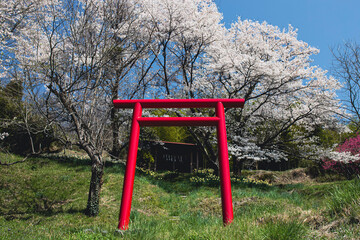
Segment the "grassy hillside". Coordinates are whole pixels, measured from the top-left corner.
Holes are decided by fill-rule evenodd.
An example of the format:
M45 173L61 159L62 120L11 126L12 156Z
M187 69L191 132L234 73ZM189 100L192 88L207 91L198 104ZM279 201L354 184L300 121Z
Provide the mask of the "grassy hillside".
M296 184L287 184L290 176L297 177L293 172L277 173L273 177L277 179L276 184L270 185L264 182L248 178L244 180L236 179L232 186L234 207L234 222L226 228L222 226L220 191L216 178L211 173L203 172L196 175L179 175L175 173L149 174L139 171L136 174L130 226L129 231L116 231L122 188L124 166L120 164L110 164L106 167L101 200L101 212L99 216L91 218L85 216L83 212L86 206L90 175L89 161L85 159L54 157L50 158L34 158L20 164L0 167L0 239L209 239L360 239L360 181L342 181L327 183L317 183L309 179ZM17 161L17 156L10 156L9 161ZM282 185L278 179L287 179ZM8 157L0 154L1 158Z

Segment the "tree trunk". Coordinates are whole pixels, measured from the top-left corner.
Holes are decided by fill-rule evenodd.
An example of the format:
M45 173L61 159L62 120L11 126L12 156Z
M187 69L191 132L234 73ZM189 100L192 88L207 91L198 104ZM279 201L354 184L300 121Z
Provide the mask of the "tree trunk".
M86 215L91 216L96 216L99 214L100 192L103 181L104 163L101 156L99 155L93 154L93 156L91 156L92 163L90 187L89 190L87 206L86 211Z
M112 134L112 149L110 153L112 158L118 159L120 155L121 148L119 142L119 129L120 125L119 120L116 116L117 109L113 108L111 110L111 116Z
M119 138L119 130L120 124L119 119L117 115L118 110L114 107L112 107L111 112L111 117L110 115L111 120L112 136L112 149L110 153L112 158L118 159L120 154L121 148L120 149ZM112 93L111 91L112 100L118 99L119 97L118 90L119 92L120 82L120 75L121 75L117 70L116 73L116 79L113 86L112 87Z
M241 176L241 172L243 168L243 160L238 160L238 159L234 157L233 160L233 173L234 175L239 177Z

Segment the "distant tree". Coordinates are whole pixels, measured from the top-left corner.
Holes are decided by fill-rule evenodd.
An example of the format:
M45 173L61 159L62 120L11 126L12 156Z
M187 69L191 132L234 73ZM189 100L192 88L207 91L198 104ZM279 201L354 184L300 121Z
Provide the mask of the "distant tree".
M357 131L360 127L360 45L356 42L349 41L342 45L337 48L332 50L334 58L333 72L335 76L339 78L344 84L344 91L347 97L343 100L345 103L344 107L345 107L347 111L351 113L350 120L352 120L352 124L356 126Z
M12 119L16 117L19 117L22 99L23 93L23 87L21 82L14 80L8 83L5 87L0 89L0 105L2 110L0 113L0 119L4 120L8 119Z
M3 141L3 150L9 152L23 155L36 154L42 151L43 148L48 149L51 143L55 140L53 131L47 127L46 120L39 115L34 114L31 108L31 104L23 98L23 83L20 81L15 79L10 81L5 88L0 89L0 105L2 110L0 113L0 132L6 132L7 136Z
M154 26L148 24L147 18L144 14L144 10L136 6L139 2L135 1L115 0L111 0L104 6L106 13L106 20L108 24L109 31L114 32L109 37L107 41L108 48L107 53L104 59L105 62L104 69L108 94L111 99L123 99L144 98L151 79L152 69L155 59L150 57L150 44L153 40ZM120 150L126 146L127 141L123 141L120 134L124 120L129 118L129 112L118 111L119 109L112 108L110 114L112 134L112 148L108 150L112 157L119 158Z
M14 138L19 135L19 131L18 124L16 124L21 118L21 108L22 88L21 83L16 82L11 80L5 87L0 87L0 134L2 143L1 144L1 151L8 150L15 144Z
M44 2L43 0L9 0L0 2L0 87L2 87L0 99L1 111L0 116L2 123L0 127L5 127L9 134L5 141L8 149L14 152L22 154L29 152L35 153L35 146L42 140L36 140L34 135L38 134L43 131L41 125L38 121L39 119L35 120L30 112L30 104L24 103L23 94L23 80L19 75L19 71L21 71L18 67L19 62L15 54L17 47L17 41L21 35L27 32L29 27L33 21L37 10Z

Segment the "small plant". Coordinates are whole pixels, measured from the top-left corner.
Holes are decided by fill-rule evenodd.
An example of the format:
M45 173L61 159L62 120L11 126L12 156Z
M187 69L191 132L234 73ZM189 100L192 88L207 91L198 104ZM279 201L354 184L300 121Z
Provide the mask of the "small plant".
M213 169L204 169L200 170L195 170L194 172L194 176L190 178L190 182L197 184L202 184L209 185L213 186L214 185L218 186L220 181L220 177L215 175ZM250 177L242 178L235 177L231 178L231 183L236 183L245 184L251 186L255 185L262 186L271 186L272 184L267 180L263 180L255 179Z
M144 168L146 168L150 170L154 164L155 160L151 153L149 149L145 148L143 149L139 149L139 164Z
M272 184L267 180L265 180L255 179L251 177L246 177L248 178L244 178L240 180L239 179L231 178L232 182L240 182L245 183L251 185L257 185L268 186L272 186Z
M215 175L214 173L214 169L196 169L194 172L194 176L190 178L190 182L197 184L204 184L213 186L214 185L219 185L220 177Z
M156 174L157 173L148 169L141 168L137 168L137 169L146 175L155 176Z

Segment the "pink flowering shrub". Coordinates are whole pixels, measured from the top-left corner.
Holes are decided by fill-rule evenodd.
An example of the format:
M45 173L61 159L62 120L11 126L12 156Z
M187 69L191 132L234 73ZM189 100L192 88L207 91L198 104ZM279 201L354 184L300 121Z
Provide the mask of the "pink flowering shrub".
M349 152L353 155L356 155L360 153L360 135L355 136L357 137L347 139L344 143L338 146L336 150L339 152Z
M356 136L357 137L347 139L344 143L340 145L336 148L336 152L332 152L328 157L324 159L322 165L325 171L326 170L332 171L344 176L349 179L356 175L360 175L360 135Z
M322 167L323 165L324 170L328 170L334 172L335 172L346 177L347 179L351 179L352 177L356 175L360 175L360 160L355 161L351 161L347 162L348 163L333 160L325 159L323 161Z

